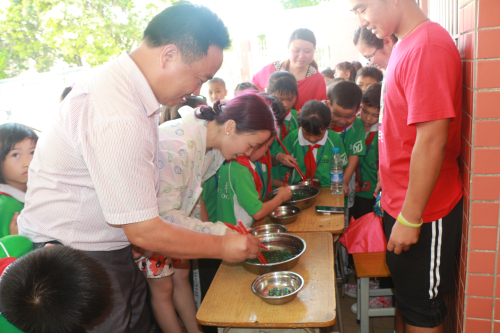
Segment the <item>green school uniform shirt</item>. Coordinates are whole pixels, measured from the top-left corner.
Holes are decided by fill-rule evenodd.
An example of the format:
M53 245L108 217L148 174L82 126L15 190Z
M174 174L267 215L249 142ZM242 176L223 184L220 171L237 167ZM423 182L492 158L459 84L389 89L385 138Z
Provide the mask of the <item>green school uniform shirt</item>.
M297 117L297 111L292 108L290 114L285 118L284 123L288 130L288 134L295 130L299 128ZM289 171L289 168L279 165L272 168L272 178L279 180L286 175L286 172ZM269 149L272 157L276 155L280 152L281 146L276 139L272 144ZM278 137L281 138L281 128L278 128Z
M217 191L218 175L218 171L215 174L202 184L203 191L201 197L205 204L209 218L210 222L217 222Z
M20 212L24 207L24 203L22 203L16 199L10 196L4 195L0 195L0 238L6 236L10 235L9 228L12 217L15 212Z
M330 186L330 160L333 154L333 148L335 147L339 148L339 153L343 162L344 167L348 165L348 162L345 150L341 139L339 135L331 130L327 130L325 133L325 137L316 144L323 146L316 149L315 157L317 164L317 168L314 177L318 179L321 187L326 187ZM305 155L309 150L308 145L301 145L301 143L306 144L311 144L302 137L302 129L298 129L290 133L285 139L283 143L292 156L292 157L296 158L300 169L305 175L307 170L305 164ZM290 183L294 184L301 181L300 175L294 170L291 179ZM285 151L281 148L280 153Z
M372 199L374 198L373 194L377 183L378 157L378 130L375 135L371 144L367 147L367 151L365 156L360 156L358 171L359 173L359 179L363 181L370 181L370 190L362 192L356 192L356 196L364 198ZM366 137L367 139L371 132L366 133Z
M248 168L235 161L232 161L223 165L219 170L219 177L217 201L217 220L236 225L239 219L246 227L250 227L253 222L252 216L263 208L263 204L259 199L259 194L256 189L255 183L251 172Z
M256 171L260 178L262 182L263 186L261 190L261 201L264 202L266 198L267 190L268 186L270 186L272 190L272 176L270 180L268 179L269 171L267 165L264 164L257 161L256 161L252 163L254 163L256 167ZM276 167L272 167L271 172L272 174L272 170ZM271 184L268 183L270 182Z

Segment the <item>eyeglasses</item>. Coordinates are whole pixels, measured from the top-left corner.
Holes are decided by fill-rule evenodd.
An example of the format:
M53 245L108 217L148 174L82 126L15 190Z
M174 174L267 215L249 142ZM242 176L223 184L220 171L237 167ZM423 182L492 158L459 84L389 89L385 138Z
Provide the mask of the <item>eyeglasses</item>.
M380 48L376 48L374 52L368 57L365 56L365 58L366 58L368 62L372 62L371 61L375 54L379 49Z

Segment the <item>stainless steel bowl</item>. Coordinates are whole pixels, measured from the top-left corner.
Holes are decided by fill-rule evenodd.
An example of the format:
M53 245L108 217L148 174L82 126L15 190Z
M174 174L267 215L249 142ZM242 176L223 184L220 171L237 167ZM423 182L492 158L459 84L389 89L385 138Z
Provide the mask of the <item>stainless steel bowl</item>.
M312 186L302 185L288 185L292 192L292 199L283 203L283 205L291 205L296 206L304 210L314 205L316 199L320 192L320 189ZM298 193L305 193L307 196L303 199L299 199L293 200L295 195ZM276 189L268 193L268 199L272 199L277 193L278 189Z
M313 181L310 180L300 181L298 184L302 185L311 186L319 188L321 184L320 183L318 179L313 179Z
M304 285L304 280L299 274L287 271L281 271L264 274L256 278L252 284L252 291L263 300L267 303L274 305L278 305L287 303L293 300ZM287 295L279 296L268 296L268 290L275 287L282 290L286 288L290 289L291 293Z
M260 225L253 228L250 232L252 235L256 236L261 234L276 233L286 233L287 229L284 225L280 224L263 224L265 225Z
M284 206L279 206L279 207L269 214L269 216L272 222L284 225L289 224L297 220L298 217L301 212L301 210L299 207L291 205L282 205Z
M276 233L272 234L262 234L256 236L261 242L264 245L271 251L275 250L289 250L295 257L284 261L273 263L263 264L244 261L242 262L242 266L250 272L256 274L260 275L271 272L280 271L286 271L290 270L295 266L306 249L306 244L304 240L297 236L285 233Z

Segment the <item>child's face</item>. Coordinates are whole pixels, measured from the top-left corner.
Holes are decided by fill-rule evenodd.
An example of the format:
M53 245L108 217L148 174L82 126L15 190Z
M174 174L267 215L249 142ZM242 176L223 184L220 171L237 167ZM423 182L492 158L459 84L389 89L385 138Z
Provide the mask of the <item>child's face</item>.
M351 79L350 78L350 73L347 72L342 70L336 69L335 74L335 78L343 78L347 80Z
M321 140L322 140L327 130L328 129L322 129L319 135L317 135L311 134L303 130L302 129L302 133L304 138L305 139L313 144L315 144Z
M366 105L363 103L361 103L361 119L365 127L367 128L372 126L379 122L379 115L380 109Z
M333 105L330 106L332 117L331 125L335 124L336 125L340 127L345 127L343 126L349 125L355 120L356 116L357 109L346 109L338 105L337 104L335 100L333 104Z
M365 89L370 85L378 82L377 80L371 77L365 76L358 76L357 80L356 78L356 83L361 89L364 94Z
M209 84L209 88L208 93L210 101L213 105L214 102L218 100L222 100L226 97L227 93L227 91L224 85L220 82L214 82Z
M5 160L1 164L1 171L4 179L7 184L19 189L25 187L28 180L28 167L32 160L36 144L33 140L27 138L22 141L14 145L13 149L6 155Z
M280 100L284 106L287 113L291 110L296 101L296 95L288 94L282 94L278 92L276 92L272 95L274 96Z
M275 139L274 135L273 137L272 137L262 145L253 151L253 153L249 156L250 161L254 162L261 158L263 156L264 156L270 146L271 146Z

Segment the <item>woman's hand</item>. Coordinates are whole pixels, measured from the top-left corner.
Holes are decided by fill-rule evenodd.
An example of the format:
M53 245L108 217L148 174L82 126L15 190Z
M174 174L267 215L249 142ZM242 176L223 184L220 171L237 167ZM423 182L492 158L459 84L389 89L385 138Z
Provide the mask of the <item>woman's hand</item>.
M291 199L292 195L291 189L287 186L285 187L280 187L278 190L277 195L281 200L282 203Z
M239 262L243 261L247 259L253 259L257 257L260 251L261 242L255 237L251 235L227 234L222 237L222 241L223 253L222 260L229 262Z
M288 167L295 167L297 164L297 159L292 157L288 155L283 153L279 153L277 156L278 161L283 165L287 166Z

